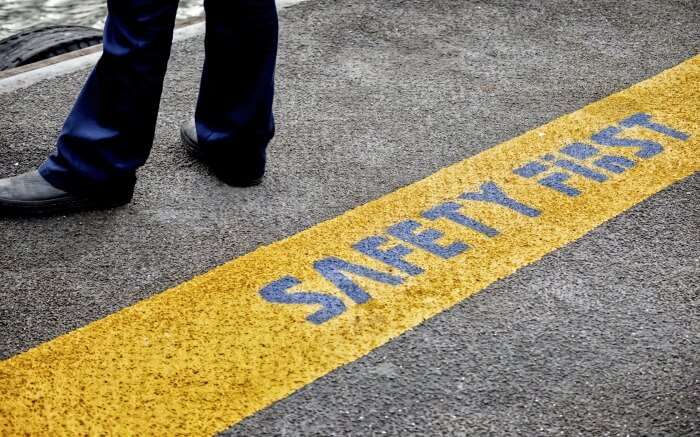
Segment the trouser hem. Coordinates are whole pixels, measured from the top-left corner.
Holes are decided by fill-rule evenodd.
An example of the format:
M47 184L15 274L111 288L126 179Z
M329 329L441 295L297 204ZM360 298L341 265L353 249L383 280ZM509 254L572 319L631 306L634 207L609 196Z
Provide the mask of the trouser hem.
M48 167L47 163L43 163L38 170L40 175L49 183L54 187L72 194L93 198L97 197L107 199L121 199L126 197L131 198L136 181L135 175L121 177L109 182L97 182L84 177L67 172L58 172Z

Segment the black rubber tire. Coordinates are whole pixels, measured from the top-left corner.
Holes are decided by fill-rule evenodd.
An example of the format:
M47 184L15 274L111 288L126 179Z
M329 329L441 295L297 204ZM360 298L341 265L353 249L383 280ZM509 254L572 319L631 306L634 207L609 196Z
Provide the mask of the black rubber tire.
M102 43L102 31L91 27L54 25L56 26L40 26L28 28L0 41L0 71L25 65L47 59L52 57Z

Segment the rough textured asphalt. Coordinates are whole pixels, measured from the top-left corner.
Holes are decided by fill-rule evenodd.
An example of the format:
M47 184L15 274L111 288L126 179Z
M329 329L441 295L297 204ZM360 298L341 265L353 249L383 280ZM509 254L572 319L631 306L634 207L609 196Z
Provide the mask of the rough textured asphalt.
M202 58L202 37L174 46L152 157L141 173L135 204L114 211L85 213L74 217L0 221L0 358L5 358L102 317L265 244L275 241L428 175L434 171L669 68L700 51L700 5L694 1L558 1L314 0L283 11L277 106L279 135L272 145L270 174L261 187L236 191L218 183L180 150L176 127L192 110ZM700 258L700 178L696 175L671 187L571 245L522 270L360 360L329 375L231 429L230 434L435 434L690 435L700 432ZM12 175L35 167L47 153L87 73L81 72L0 97L0 176Z

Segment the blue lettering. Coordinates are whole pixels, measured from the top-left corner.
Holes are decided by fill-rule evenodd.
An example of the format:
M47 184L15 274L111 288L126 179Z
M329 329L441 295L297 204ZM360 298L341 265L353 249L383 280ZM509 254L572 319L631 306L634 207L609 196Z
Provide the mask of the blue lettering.
M458 211L463 207L455 202L447 202L423 213L423 217L432 220L436 220L440 218L444 218L488 236L489 237L494 237L500 233L497 230L478 221L462 214Z
M443 233L430 228L420 233L415 233L422 225L414 220L407 220L390 227L388 233L393 236L412 245L429 252L444 259L449 259L465 251L470 247L466 244L461 242L455 242L446 246L440 245L434 242L443 237Z
M570 175L565 173L554 173L538 181L538 183L544 186L555 190L567 195L567 196L574 197L580 195L580 191L577 189L564 183L570 178Z
M619 174L635 166L635 162L627 158L619 156L606 155L594 161L595 165L606 170Z
M617 138L623 129L616 127L609 127L592 136L593 140L598 143L607 146L638 147L637 156L645 159L654 156L663 151L663 147L655 141L639 139ZM658 123L652 122L649 114L639 113L631 116L621 121L620 124L623 128L631 128L637 126L643 127L673 138L685 141L689 138L689 135Z
M372 297L367 293L358 285L347 277L343 272L349 273L364 277L379 282L391 285L403 284L403 279L400 277L381 272L334 257L328 257L314 263L314 268L325 278L331 282L351 299L358 304L365 303Z
M462 199L476 201L481 201L500 205L529 217L538 217L541 213L539 210L535 209L507 196L504 191L499 188L494 182L487 182L481 185L480 192L466 192L458 196Z
M673 129L667 126L650 121L651 115L643 113L637 113L621 121L620 125L626 128L637 126L644 127L673 138L685 141L689 138L688 134Z
M605 146L638 147L640 149L636 153L637 156L647 159L656 155L663 151L663 147L658 143L654 141L639 139L617 138L616 136L624 130L617 127L609 127L590 137L593 141Z
M581 143L573 143L567 145L560 149L561 152L574 158L585 160L599 153L597 149L589 144Z
M522 177L527 178L531 178L541 173L546 171L549 167L541 163L533 161L513 170L514 173Z
M605 155L593 161L594 165L598 167L609 171L613 173L621 174L628 169L635 166L635 162L625 157L614 155ZM582 143L572 143L560 149L561 152L574 158L585 160L591 158L599 153L598 149L588 144Z
M356 250L372 258L380 261L390 266L397 268L410 275L415 276L425 272L422 268L408 262L403 258L407 255L413 252L413 250L403 245L396 245L391 248L384 250L379 248L389 241L387 237L374 236L362 240L351 247Z
M608 177L602 173L596 172L588 168L574 162L570 160L565 160L557 159L552 155L545 155L543 159L554 162L555 165L566 170L568 170L574 173L595 181L602 182L606 181Z
M306 317L307 320L315 324L321 324L343 313L346 308L344 303L340 298L330 295L312 292L302 292L288 293L289 289L302 283L296 278L291 276L287 276L265 286L260 292L261 297L267 301L272 303L285 304L321 305L323 308Z

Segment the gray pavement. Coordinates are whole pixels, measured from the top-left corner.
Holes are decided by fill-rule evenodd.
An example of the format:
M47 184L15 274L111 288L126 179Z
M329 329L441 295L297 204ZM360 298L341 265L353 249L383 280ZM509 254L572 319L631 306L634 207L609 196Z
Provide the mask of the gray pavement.
M245 190L231 189L219 183L180 149L176 127L192 111L203 55L201 37L177 43L173 49L152 157L140 174L135 204L117 210L48 219L1 220L0 228L0 360L100 318L267 243L271 243L426 176L439 169L669 68L700 52L700 5L695 1L584 1L312 0L283 11L277 103L278 136L271 147L270 172L263 186ZM567 247L522 270L365 357L325 377L231 429L230 434L335 435L351 434L636 435L691 435L700 433L700 258L700 179L697 175L675 185ZM0 176L12 175L35 167L47 153L87 73L81 72L0 96Z

